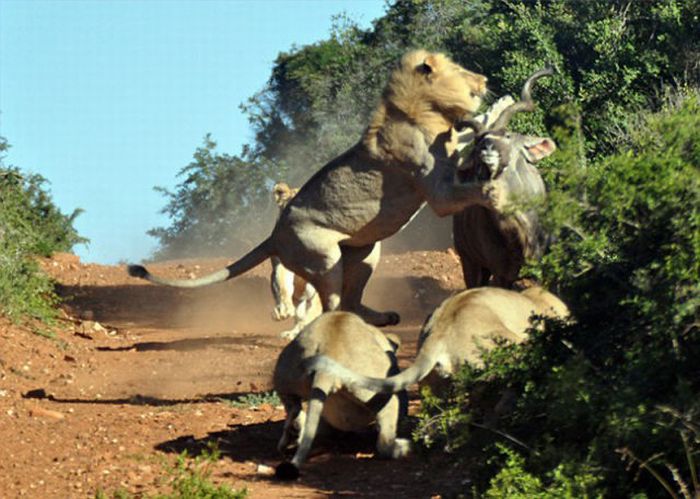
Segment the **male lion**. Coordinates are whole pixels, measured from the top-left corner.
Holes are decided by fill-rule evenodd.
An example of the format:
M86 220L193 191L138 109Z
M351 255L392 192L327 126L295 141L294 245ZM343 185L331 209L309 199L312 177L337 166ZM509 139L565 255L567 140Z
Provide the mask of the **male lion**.
M452 124L477 110L486 89L486 78L461 67L442 54L417 50L407 53L391 76L380 103L360 141L320 170L304 185L283 211L269 237L245 256L218 272L194 280L173 280L152 275L143 266L129 266L129 274L155 283L181 287L194 287L223 281L238 276L273 256L277 256L285 267L312 283L319 294L325 311L340 309L356 312L370 323L379 326L398 323L400 317L394 312L378 312L362 305L361 300L366 283L377 264L379 255L377 242L390 236L406 225L426 201L439 216L451 215L471 205L499 206L503 199L503 187L498 179L464 184L455 183L455 163L447 157L455 150L456 138L452 139Z
M437 393L444 387L444 380L456 372L465 362L480 367L483 363L481 356L483 351L493 349L499 339L519 343L526 339L526 332L531 326L532 314L565 319L569 314L568 308L557 296L535 285L521 292L491 287L476 288L463 291L446 299L430 316L423 327L419 338L418 351L414 364L399 374L386 378L372 378L355 371L349 366L340 365L342 361L321 354L305 361L306 371L324 373L346 386L367 389L377 393L394 393L405 389L412 384L424 380Z
M274 256L271 259L272 268L271 279L271 290L276 304L272 315L275 320L281 321L294 316L294 325L292 329L282 332L281 337L292 340L304 327L321 313L322 309L318 295L312 285L282 265L278 257ZM273 188L273 195L281 213L289 202L298 192L299 188L292 188L284 182L278 182Z
M286 413L283 433L277 448L283 453L290 446L297 448L292 460L279 465L276 471L277 478L293 479L298 476L298 468L304 462L316 435L321 418L333 427L343 431L360 431L375 423L378 428L377 451L385 457L398 458L410 453L410 444L408 440L396 438L397 421L406 401L404 393L400 395L377 394L369 390L344 386L340 380L321 372L314 374L303 368L304 361L319 353L351 367L355 371L370 376L385 376L398 372L395 351L398 345L398 338L385 335L378 329L366 323L353 313L335 311L323 314L304 329L279 355L273 378L274 387L284 404ZM308 411L304 411L301 404L308 400Z

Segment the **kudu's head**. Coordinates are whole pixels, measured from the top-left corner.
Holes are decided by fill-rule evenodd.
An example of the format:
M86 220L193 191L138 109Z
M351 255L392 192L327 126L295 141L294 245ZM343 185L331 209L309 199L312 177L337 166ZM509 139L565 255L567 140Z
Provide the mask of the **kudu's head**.
M499 176L506 168L510 167L514 170L518 169L519 163L523 161L534 164L553 153L557 147L551 138L525 135L508 131L507 126L513 116L517 113L523 111L533 111L535 107L531 94L533 82L544 76L553 74L553 69L547 68L535 73L527 80L523 87L520 100L511 104L489 126L475 119L464 120L454 125L458 133L470 128L474 131L474 144L459 169L461 180L491 180Z

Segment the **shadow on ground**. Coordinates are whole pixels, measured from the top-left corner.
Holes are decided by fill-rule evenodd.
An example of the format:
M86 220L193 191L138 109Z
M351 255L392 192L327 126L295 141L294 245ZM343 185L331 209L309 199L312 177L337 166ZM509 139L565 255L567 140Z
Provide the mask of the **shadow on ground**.
M465 487L458 481L453 481L450 474L453 470L448 466L439 467L440 472L427 472L436 468L426 458L416 456L399 460L386 460L375 456L376 433L372 431L360 433L343 433L328 429L326 434L316 439L310 457L301 469L301 476L297 483L325 491L334 496L401 497L431 497L437 493L454 492ZM159 451L178 454L186 451L191 456L196 456L211 449L212 443L221 453L221 458L243 463L262 464L274 467L284 459L276 450L277 442L282 432L283 421L231 426L228 430L213 432L202 438L186 435L158 444L155 448ZM259 474L254 470L244 478L253 481L265 481L272 484L288 485L288 482L280 482L272 476Z
M57 292L65 301L66 305L75 315L84 317L86 312L96 321L116 326L167 329L187 327L204 327L208 329L232 330L269 328L272 322L271 312L274 305L269 288L269 280L254 276L196 289L181 289L153 285L73 286L57 285ZM376 277L370 280L366 295L366 303L377 310L394 310L400 313L404 321L422 321L433 309L451 293L439 280L427 277Z
M67 398L57 397L47 392L43 389L35 389L22 394L22 398L29 399L48 400L53 402L67 404L123 405L146 406L173 406L183 404L212 403L222 403L233 404L249 396L260 395L261 392L241 391L242 392L210 393L198 397L182 398L165 398L141 395L135 395L127 397L110 399L106 398Z
M260 347L272 349L280 349L279 343L269 343L269 336L247 334L247 335L234 337L230 336L222 336L203 338L190 338L179 340L159 342L155 341L147 342L140 342L129 345L117 347L104 346L95 348L97 351L110 352L120 352L133 350L138 352L159 351L164 351L168 350L185 352L205 349L210 348L224 348L231 345L254 345Z
M67 307L79 317L89 314L90 318L102 323L146 328L167 329L186 327L202 324L209 328L232 329L255 326L270 326L273 303L268 281L260 277L249 277L238 281L194 289L183 289L152 285L68 286L58 284L57 292L64 300Z

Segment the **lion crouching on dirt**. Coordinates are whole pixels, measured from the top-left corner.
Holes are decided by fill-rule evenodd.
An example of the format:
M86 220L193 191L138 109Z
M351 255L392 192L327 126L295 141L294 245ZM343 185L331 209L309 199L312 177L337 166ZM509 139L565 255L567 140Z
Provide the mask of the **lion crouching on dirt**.
M419 339L418 353L413 365L399 374L386 378L373 378L357 372L336 359L321 354L305 361L305 368L310 372L324 373L347 386L364 388L379 393L392 393L400 391L424 379L434 392L442 391L446 379L452 376L465 362L475 366L483 366L482 352L493 349L501 339L519 343L526 339L533 315L564 319L569 315L568 307L556 296L537 285L520 292L492 287L485 287L470 289L449 297L434 311L423 326Z
M283 210L270 236L253 250L224 269L210 275L190 280L176 280L155 276L139 265L129 266L129 274L160 284L182 287L195 287L228 280L247 271L275 255L285 267L310 282L318 292L324 311L340 309L355 312L371 324L380 326L399 323L399 316L394 312L376 312L361 303L364 288L378 262L379 250L377 243L402 229L426 202L440 217L454 214L471 205L500 206L504 199L504 188L499 179L466 183L455 182L455 160L450 157L458 140L452 130L453 124L476 111L486 90L486 77L466 70L442 54L416 50L406 54L394 71L368 127L357 144L324 166L305 184Z
M316 435L321 418L335 428L344 431L362 431L375 422L378 428L377 450L380 455L391 458L400 458L410 453L410 441L396 438L397 421L403 405L399 395L378 394L365 388L345 386L341 380L320 371L314 374L302 367L304 361L319 353L346 365L357 372L369 376L384 377L398 372L395 350L398 346L398 339L392 341L379 330L363 321L356 315L345 312L330 312L322 315L305 328L280 354L274 371L273 384L284 405L286 412L283 434L277 448L282 452L293 446L296 451L291 461L282 463L277 467L276 476L281 479L294 479L298 477L299 468L306 458ZM302 403L308 401L307 412L303 410Z

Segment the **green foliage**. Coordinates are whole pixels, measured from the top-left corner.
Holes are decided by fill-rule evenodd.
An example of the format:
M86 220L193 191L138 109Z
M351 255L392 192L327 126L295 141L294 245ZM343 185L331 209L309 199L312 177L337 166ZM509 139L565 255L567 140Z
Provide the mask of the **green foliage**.
M496 498L529 499L535 497L545 499L582 499L603 496L593 490L598 480L589 470L576 471L576 466L561 464L545 475L548 485L544 485L540 478L526 471L524 458L506 446L498 445L498 449L506 459L501 469L491 480L488 488L482 497L497 499Z
M217 152L215 143L208 134L202 146L197 149L192 162L178 172L178 176L184 178L173 193L161 187L155 188L170 200L162 211L170 217L172 223L169 227L152 229L148 233L159 240L162 249L154 256L158 258L176 258L194 254L217 256L227 254L232 250L248 249L260 241L263 226L271 216L271 192L268 183L270 176L265 164L249 162L239 157Z
M210 451L206 451L192 460L185 450L178 456L176 466L168 472L171 476L170 486L173 493L166 495L158 495L153 499L244 499L247 495L246 489L234 490L225 484L217 485L210 481L212 464L218 461L220 457L220 451L215 447L211 447Z
M700 373L696 360L700 350L698 307L700 303L700 101L697 91L670 99L664 111L644 116L624 136L625 149L588 163L554 164L548 174L551 179L561 179L543 214L556 238L549 253L531 268L569 303L577 323L547 323L546 333L533 332L527 345L502 347L487 355L484 369L466 369L457 379L453 397L422 418L451 420L456 407L469 414L466 427L460 431L452 425L441 437L454 443L483 424L496 401L479 398L478 393L502 394L508 388L519 394L513 410L488 429L495 438L529 451L523 461L507 461L501 471L484 466L480 479L498 473L497 491L512 486L524 493L541 483L553 485L551 471L563 462L587 469L595 478L588 493L627 496L638 490L655 497L668 489L658 484L680 484L685 462L693 475L698 433L690 434L688 428L698 428ZM565 158L572 160L578 156L577 133L576 120L565 121L557 130L561 135ZM653 474L627 473L619 453L631 462L644 463L647 471L655 459L665 464ZM482 451L494 457L493 438L480 441ZM670 410L686 426L664 423ZM523 462L535 480L513 472Z
M408 49L418 47L446 51L465 67L485 73L495 94L518 93L524 80L535 70L551 63L559 69L557 77L539 82L537 92L541 110L550 109L563 101L574 102L580 109L588 148L596 152L610 152L617 145L609 129L626 126L631 112L645 106L659 106L660 83L697 83L700 78L700 41L695 30L700 18L699 1L658 0L645 2L553 0L519 2L442 0L399 0L389 5L386 15L375 22L373 28L364 32L348 19L339 18L330 39L286 53L277 58L268 86L244 105L256 133L254 157L264 157L291 174L293 182L306 179L326 161L354 143L362 132L394 62ZM516 128L543 131L542 111L516 118Z
M659 421L663 426L676 431L684 449L687 468L687 476L685 470L667 461L663 453L659 453L644 459L637 457L632 450L626 447L617 450L624 460L630 463L629 468L637 466L640 471L644 470L652 475L659 485L665 489L671 497L682 497L686 499L693 499L700 496L700 476L698 472L700 463L696 456L700 456L700 428L696 423L698 414L690 413L683 414L670 407L660 406L657 410L663 418ZM672 479L666 477L656 469L658 464L663 465Z
M219 399L223 402L227 403L233 407L240 408L256 408L264 404L267 404L273 407L279 406L282 404L279 397L275 391L269 391L271 392L257 393L251 393L239 396L232 400L226 399Z
M46 180L38 174L23 174L18 168L2 166L2 154L9 147L5 139L0 137L0 269L0 311L16 321L31 318L47 321L54 317L56 300L51 281L39 269L36 257L41 256L50 256L53 252L70 250L75 244L85 242L73 228L74 219L81 213L77 209L70 216L62 214L52 201L46 187Z
M215 444L209 443L209 450L205 450L198 456L191 458L186 450L179 454L175 466L166 466L165 471L170 476L168 486L172 491L168 494L142 495L137 496L153 499L243 499L249 495L246 489L234 490L225 484L217 485L211 481L212 467L220 458L220 452ZM114 492L111 497L115 499L129 499L135 496L121 489ZM99 491L95 495L96 499L105 499L109 496L103 491Z

